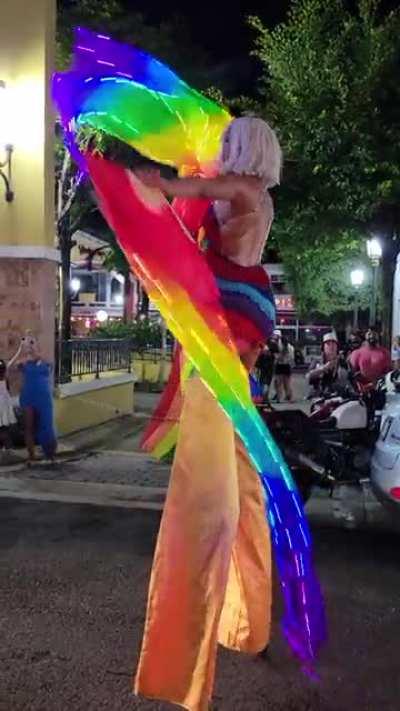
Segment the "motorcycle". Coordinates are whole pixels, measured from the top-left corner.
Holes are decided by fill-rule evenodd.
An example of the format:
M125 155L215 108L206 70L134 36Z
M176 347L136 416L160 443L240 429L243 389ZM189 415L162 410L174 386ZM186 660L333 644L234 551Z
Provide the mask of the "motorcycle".
M336 456L335 478L340 481L356 482L369 477L371 456L379 435L381 413L386 401L386 386L385 379L381 379L376 386L370 383L363 383L357 376L353 376L349 387L325 399L320 399L313 402L311 408L310 421L315 424L326 445L335 450Z
M310 422L310 418L301 410L279 410L263 405L258 405L260 413L283 453L298 487L304 503L310 498L314 485L326 489L332 489L335 480L332 474L327 450L322 439L315 435L314 428Z
M385 506L400 511L400 374L396 371L383 378L373 387L355 380L350 390L313 402L310 417L300 410L290 411L261 408L261 414L284 452L305 503L310 498L314 487L328 488L332 497L335 517L344 519L346 525L352 527L365 518L366 502L380 502Z

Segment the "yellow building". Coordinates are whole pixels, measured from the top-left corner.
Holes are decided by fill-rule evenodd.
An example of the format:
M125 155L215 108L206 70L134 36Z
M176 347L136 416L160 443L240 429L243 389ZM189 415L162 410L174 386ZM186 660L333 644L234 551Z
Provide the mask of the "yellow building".
M31 329L39 341L43 357L54 363L55 342L56 290L59 254L55 247L54 134L54 115L50 93L51 76L54 71L56 0L3 0L0 7L0 164L7 155L5 144L12 144L12 186L14 200L2 190L4 181L0 179L0 358L8 359L17 349L21 337L27 329ZM94 425L133 410L133 376L126 373L87 382L68 383L59 387L55 406L58 429L62 434ZM8 167L4 166L3 173L8 176Z
M55 248L53 139L54 119L50 94L50 77L53 70L56 5L55 0L37 0L30 2L22 0L1 3L0 16L0 81L4 82L6 89L0 89L2 99L0 131L0 163L3 159L5 142L13 144L12 163L12 185L15 195L13 202L7 202L0 183L0 357L7 358L15 351L21 335L29 328L38 336L44 355L52 360L54 352L54 333L58 253Z

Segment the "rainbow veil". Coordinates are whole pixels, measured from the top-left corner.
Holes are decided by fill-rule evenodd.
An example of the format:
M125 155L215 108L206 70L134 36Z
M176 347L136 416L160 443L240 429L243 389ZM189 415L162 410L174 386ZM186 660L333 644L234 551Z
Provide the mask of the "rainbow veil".
M135 48L119 44L105 36L77 29L73 65L68 73L54 75L53 93L70 147L90 175L103 213L117 236L131 266L165 319L187 356L232 422L260 476L267 497L267 513L285 606L283 630L291 647L306 669L311 670L316 654L325 637L325 619L323 601L313 565L311 538L301 501L287 465L273 438L252 403L247 374L237 354L222 308L216 281L192 235L199 227L208 205L204 200L189 204L182 200L172 207L158 191L147 188L132 174L121 166L92 155L81 156L74 141L76 129L85 124L101 129L134 147L145 156L176 167L183 173L212 171L222 132L231 119L226 111L191 88L160 62Z

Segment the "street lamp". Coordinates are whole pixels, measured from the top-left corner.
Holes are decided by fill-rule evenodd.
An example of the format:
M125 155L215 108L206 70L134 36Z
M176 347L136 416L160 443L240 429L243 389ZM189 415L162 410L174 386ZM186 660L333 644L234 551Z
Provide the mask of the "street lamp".
M358 313L359 309L358 300L358 291L364 282L365 275L363 269L353 269L350 275L351 283L355 290L354 314L353 319L353 327L355 331L358 327Z
M79 292L81 285L80 279L76 277L72 278L70 283L71 289L75 294L78 292Z
M379 267L382 256L382 247L380 241L374 237L367 241L367 252L368 256L371 261L373 269L373 286L370 309L370 326L376 326L377 304L378 282L378 275Z
M123 305L124 299L123 295L121 292L114 294L114 303L117 305Z
M104 310L99 310L96 314L96 318L98 322L103 323L108 320L108 313Z
M5 198L7 202L12 202L14 198L14 193L12 189L12 160L13 146L11 142L11 130L12 126L11 119L11 111L10 95L5 82L0 79L0 148L5 150L5 158L2 162L0 159L0 176L3 180L5 185Z
M353 269L350 276L351 280L352 286L358 289L358 288L363 284L365 275L364 276L364 271L360 269Z

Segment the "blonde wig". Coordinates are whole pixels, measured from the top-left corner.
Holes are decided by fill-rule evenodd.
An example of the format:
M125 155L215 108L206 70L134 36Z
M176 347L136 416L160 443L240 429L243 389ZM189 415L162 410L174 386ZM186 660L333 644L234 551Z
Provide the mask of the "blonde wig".
M220 162L221 174L234 173L244 175L253 175L261 178L265 181L266 187L270 188L280 183L280 178L282 162L282 153L278 139L273 129L264 121L258 118L246 116L232 121L225 131L222 140L222 150L220 156Z

